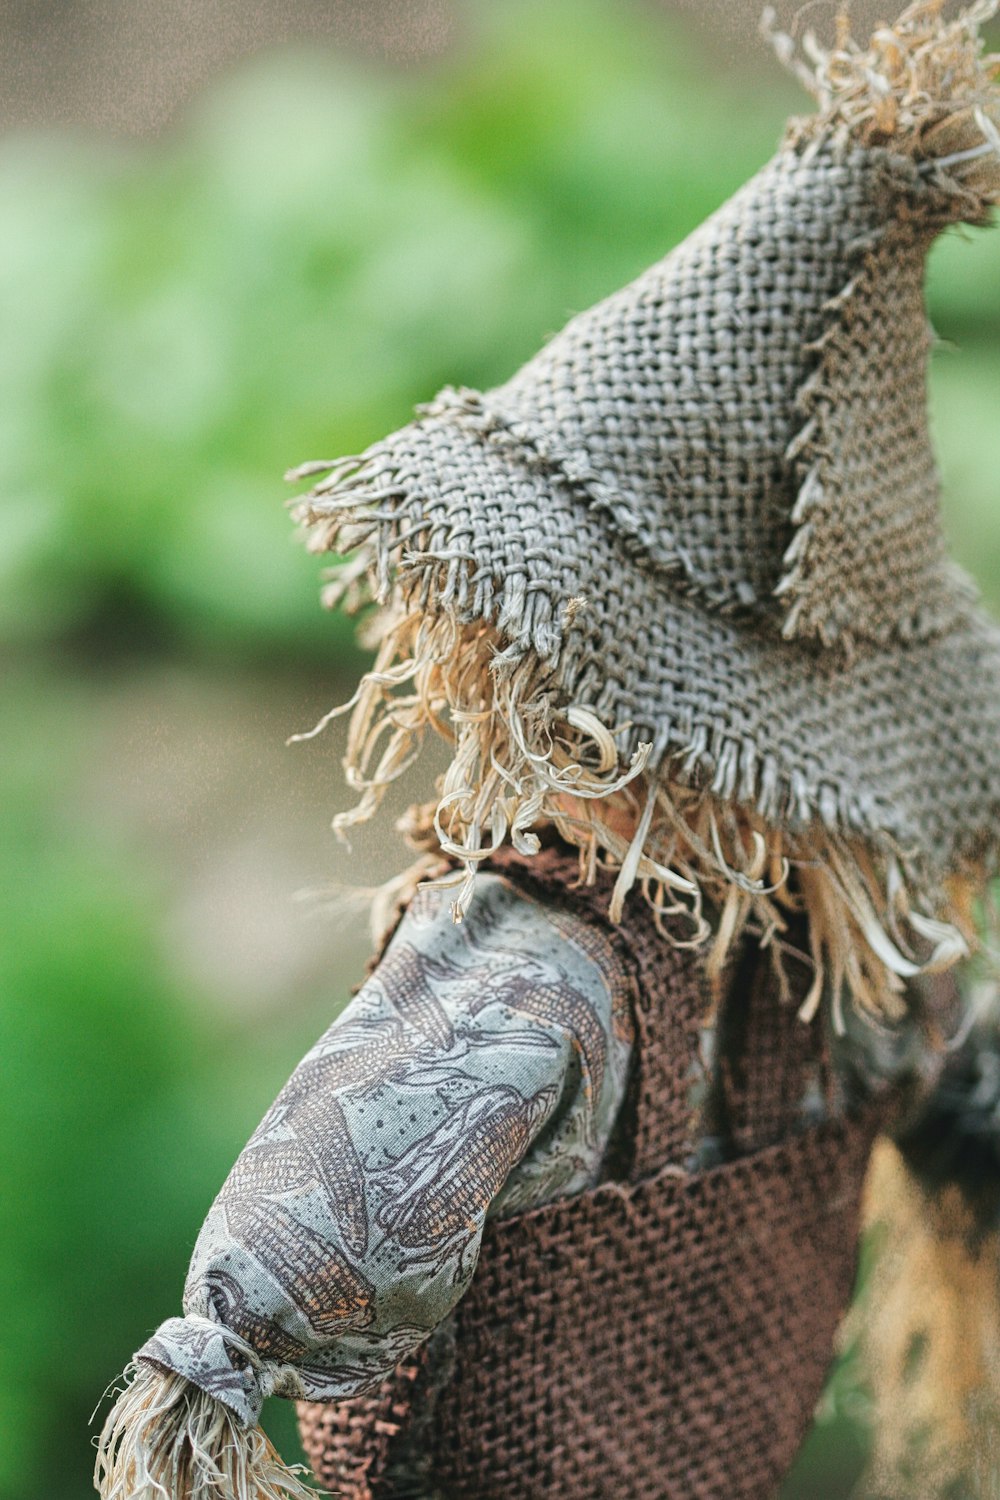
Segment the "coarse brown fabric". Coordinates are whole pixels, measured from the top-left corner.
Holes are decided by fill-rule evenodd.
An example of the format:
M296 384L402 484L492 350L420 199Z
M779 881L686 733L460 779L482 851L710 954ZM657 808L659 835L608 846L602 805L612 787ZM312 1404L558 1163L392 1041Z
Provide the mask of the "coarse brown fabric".
M732 970L719 1030L740 1010L711 1100L697 1100L698 1031L707 1003L700 956L671 947L657 932L649 908L635 895L619 928L608 928L636 978L638 1073L623 1125L620 1177L583 1195L487 1225L477 1276L447 1325L373 1394L326 1406L300 1404L300 1424L307 1453L320 1481L351 1500L417 1495L591 1500L603 1494L646 1500L765 1500L784 1473L811 1419L852 1283L862 1177L876 1126L875 1113L803 1128L799 1101L813 1075L825 1090L826 1061L821 1029L795 1021L795 1003L807 981L789 958L782 1001L768 954L746 952ZM552 848L527 863L509 855L497 862L532 893L606 924L606 888L571 890L576 861ZM696 1157L709 1117L736 1157L699 1171Z

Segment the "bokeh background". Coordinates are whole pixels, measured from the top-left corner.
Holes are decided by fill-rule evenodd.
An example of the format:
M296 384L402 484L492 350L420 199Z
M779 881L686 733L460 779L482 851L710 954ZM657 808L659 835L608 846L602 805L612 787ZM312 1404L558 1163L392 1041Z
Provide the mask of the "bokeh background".
M91 1481L90 1414L104 1386L159 1321L176 1311L188 1255L205 1208L264 1107L358 979L366 950L364 899L341 894L389 875L400 858L387 823L341 851L327 825L343 802L337 733L288 749L283 741L347 695L363 661L346 622L318 608L318 564L302 550L283 510L282 470L303 459L360 450L448 380L484 386L507 375L551 330L666 251L769 156L788 112L806 104L756 34L756 4L605 0L368 0L364 3L11 0L0 6L0 647L4 671L0 865L0 1500L83 1500ZM1000 240L970 230L939 245L932 264L933 402L952 545L993 606L1000 606ZM837 1370L784 1500L848 1497L864 1457L866 1396L849 1357ZM290 1412L277 1403L268 1424L288 1455L297 1452ZM807 20L828 31L833 7L818 5Z

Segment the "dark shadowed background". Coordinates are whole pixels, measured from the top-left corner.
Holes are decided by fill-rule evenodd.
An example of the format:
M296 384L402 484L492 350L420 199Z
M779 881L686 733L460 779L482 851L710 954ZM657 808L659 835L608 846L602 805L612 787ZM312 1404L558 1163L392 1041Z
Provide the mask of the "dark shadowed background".
M335 892L386 877L401 859L388 819L344 853L327 826L342 806L339 732L286 750L283 740L346 696L362 663L347 623L318 609L318 564L304 553L283 511L282 470L305 458L357 451L449 381L484 386L505 376L555 328L665 252L769 156L789 110L808 107L756 34L756 2L601 0L104 1L7 2L0 12L0 648L5 671L0 894L0 1171L0 1500L81 1500L90 1490L88 1417L104 1386L161 1319L177 1311L188 1254L202 1216L236 1153L291 1068L343 1002L367 953L365 902ZM935 252L929 302L939 337L932 396L953 548L995 606L1000 604L1000 239L954 232ZM835 1375L786 1499L848 1496L864 1452L865 1395L849 1357ZM296 1450L289 1411L276 1404L268 1423L288 1455ZM811 5L804 20L829 32L832 6ZM859 32L875 7L856 6Z

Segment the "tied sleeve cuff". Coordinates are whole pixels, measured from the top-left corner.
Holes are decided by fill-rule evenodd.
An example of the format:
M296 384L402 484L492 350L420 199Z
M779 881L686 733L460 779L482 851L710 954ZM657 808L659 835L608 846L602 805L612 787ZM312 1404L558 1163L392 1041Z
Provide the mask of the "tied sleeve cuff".
M295 1399L304 1393L301 1380L295 1369L262 1358L247 1341L231 1330L198 1314L167 1319L134 1357L180 1376L227 1406L243 1426L250 1427L257 1423L264 1400L273 1393Z

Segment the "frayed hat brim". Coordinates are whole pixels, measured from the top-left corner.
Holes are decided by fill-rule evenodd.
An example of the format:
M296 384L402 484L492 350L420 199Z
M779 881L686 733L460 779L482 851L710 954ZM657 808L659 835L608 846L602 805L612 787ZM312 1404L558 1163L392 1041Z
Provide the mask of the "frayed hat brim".
M940 878L968 861L989 861L1000 839L1000 630L956 588L956 622L931 640L858 645L851 655L823 651L727 613L701 609L685 588L683 572L648 557L609 524L606 507L564 477L445 417L432 415L375 446L362 464L299 504L318 548L353 540L361 545L352 573L362 566L383 601L396 589L406 608L492 626L501 645L493 669L501 673L531 655L550 670L565 705L587 705L603 724L614 726L623 767L643 740L651 744L663 775L751 808L773 826L801 832L813 824L895 848Z

